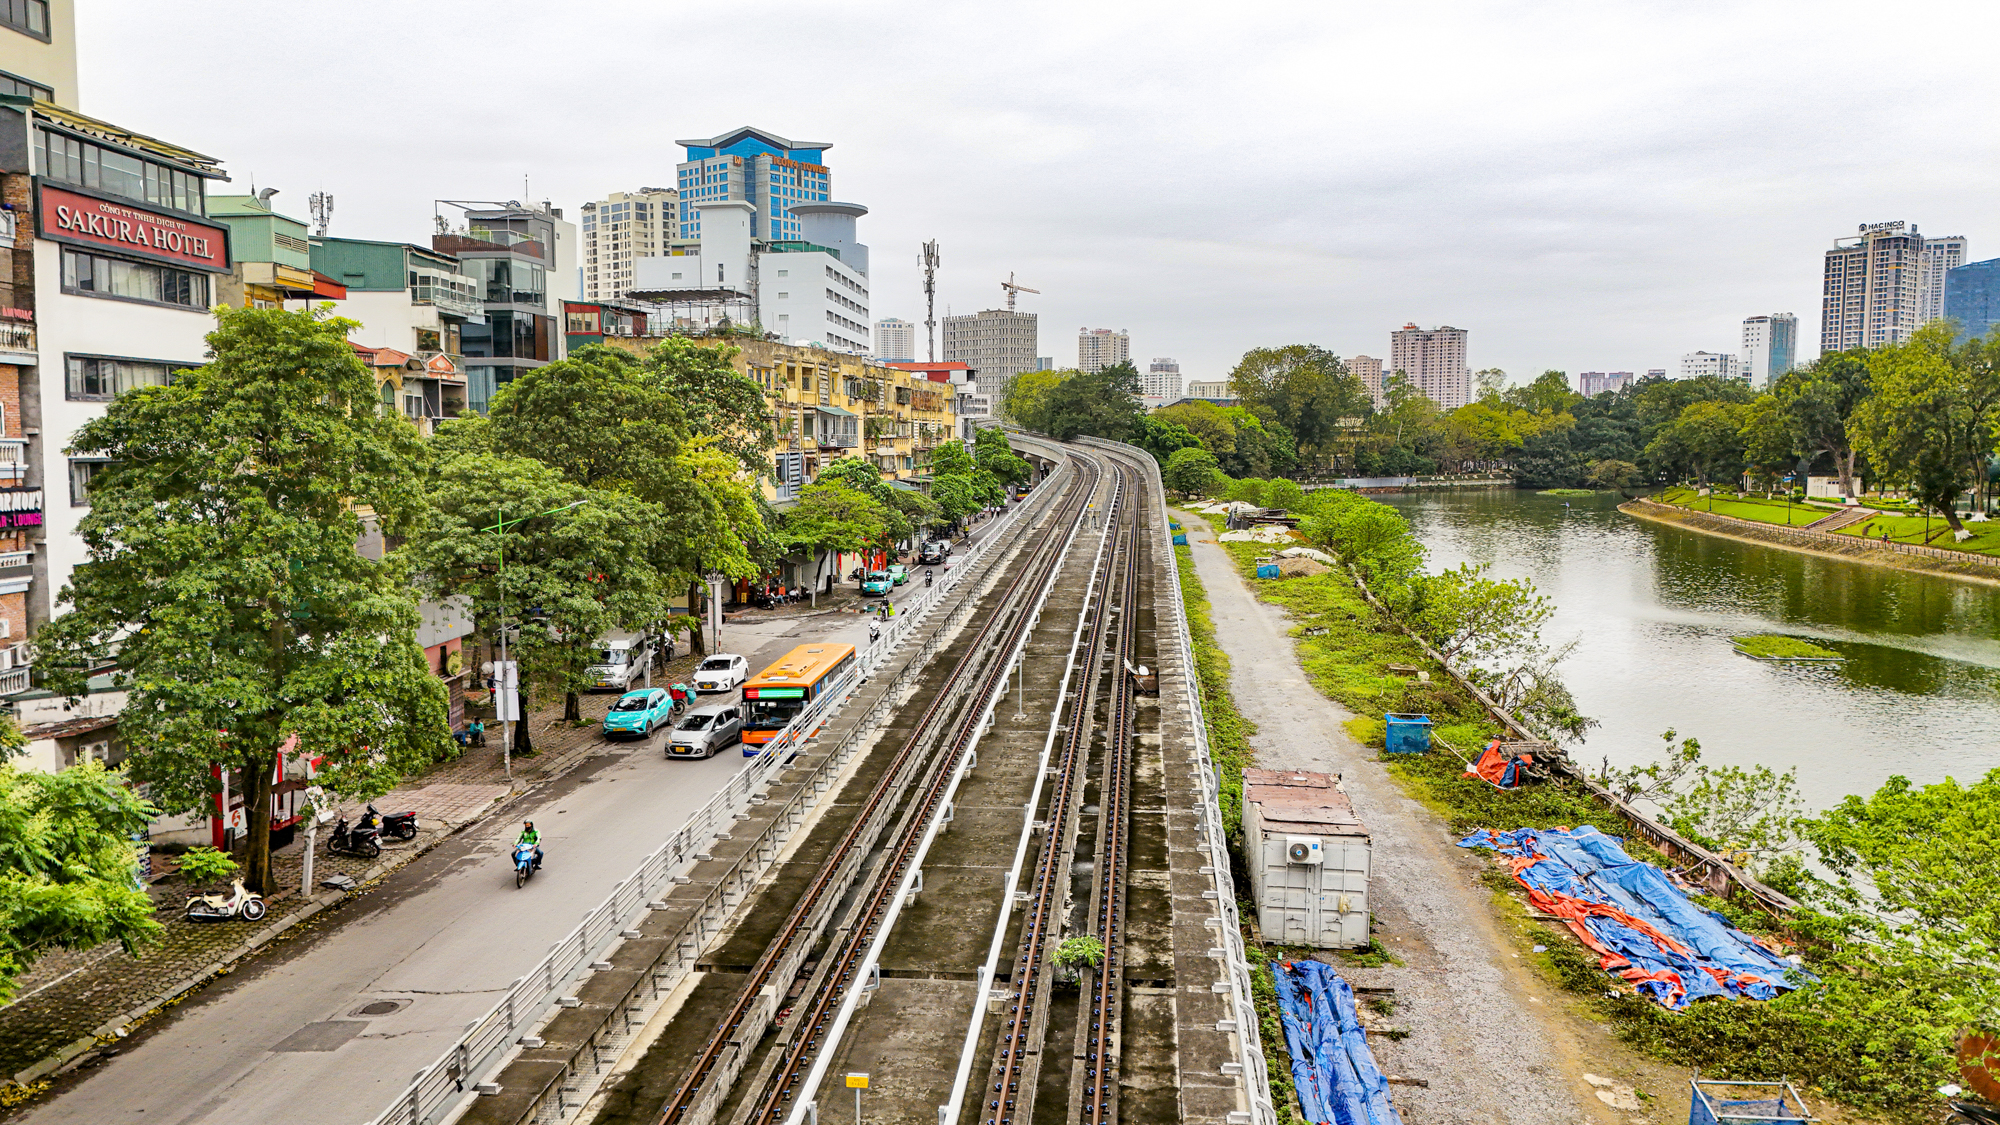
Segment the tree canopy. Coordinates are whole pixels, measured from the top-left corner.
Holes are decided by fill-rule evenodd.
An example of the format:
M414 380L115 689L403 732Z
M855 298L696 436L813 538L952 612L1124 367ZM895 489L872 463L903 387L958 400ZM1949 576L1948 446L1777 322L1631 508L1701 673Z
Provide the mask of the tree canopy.
M450 750L443 685L429 670L418 642L416 596L399 550L378 561L356 551L365 511L386 536L405 536L424 520L418 432L398 415L382 410L374 379L346 341L352 321L284 310L221 308L209 342L211 361L164 386L128 391L76 433L68 452L105 458L79 530L89 553L60 596L74 608L43 627L37 637L52 690L80 695L90 669L112 659L130 693L119 727L132 752L127 769L167 812L192 812L209 808L215 763L227 765L245 802L249 846L246 885L270 892L269 831L274 766L281 747L296 737L295 754L324 758L319 783L344 796L372 798L409 771Z

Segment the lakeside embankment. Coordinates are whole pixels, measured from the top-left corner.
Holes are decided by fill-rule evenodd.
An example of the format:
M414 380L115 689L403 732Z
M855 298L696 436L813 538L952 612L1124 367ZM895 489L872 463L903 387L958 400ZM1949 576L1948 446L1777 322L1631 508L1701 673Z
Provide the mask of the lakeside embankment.
M1713 513L1695 511L1641 497L1619 505L1619 511L1638 519L1677 526L1706 534L1793 551L1873 565L1937 575L1991 585L2000 585L2000 561L1942 548L1875 540L1759 522Z

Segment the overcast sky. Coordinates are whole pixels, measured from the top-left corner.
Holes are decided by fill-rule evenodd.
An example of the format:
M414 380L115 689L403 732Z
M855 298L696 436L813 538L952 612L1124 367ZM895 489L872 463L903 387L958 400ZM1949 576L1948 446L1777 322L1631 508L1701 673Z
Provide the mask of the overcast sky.
M866 204L873 315L923 320L919 245L942 243L939 314L999 307L1008 271L1043 294L1020 299L1041 317L1041 352L1073 366L1079 327L1128 328L1135 359L1173 355L1189 377L1219 377L1250 347L1311 341L1341 354L1386 355L1389 331L1407 321L1469 328L1471 364L1510 372L1671 369L1682 352L1737 350L1744 316L1789 310L1801 318L1801 357L1817 355L1821 252L1865 221L1908 220L1930 235L1966 234L1974 260L2000 256L1995 219L2000 78L1981 56L2000 26L1993 3L1536 2L1259 3L718 3L359 0L319 5L78 0L82 111L222 158L239 186L279 187L278 209L305 219L311 191L335 194L334 235L426 241L435 198L512 199L552 200L567 213L608 191L672 184L681 139L752 125L795 139L827 141L835 198Z

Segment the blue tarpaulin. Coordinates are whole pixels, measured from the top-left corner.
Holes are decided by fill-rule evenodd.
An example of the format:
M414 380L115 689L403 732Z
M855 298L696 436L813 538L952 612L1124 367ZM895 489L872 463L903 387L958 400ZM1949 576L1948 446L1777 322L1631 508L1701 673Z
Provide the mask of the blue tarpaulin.
M1306 1118L1317 1125L1400 1125L1400 1118L1389 1101L1387 1081L1375 1063L1359 1020L1350 986L1327 964L1311 961L1271 963L1297 1096Z
M1713 996L1767 1000L1794 986L1785 979L1795 966L1728 922L1722 915L1699 908L1655 866L1633 860L1615 839L1587 826L1576 829L1522 829L1498 834L1484 829L1460 841L1460 847L1487 847L1511 857L1515 878L1527 888L1531 905L1562 918L1579 939L1599 954L1601 967L1617 973L1663 1005L1677 1010L1697 998Z

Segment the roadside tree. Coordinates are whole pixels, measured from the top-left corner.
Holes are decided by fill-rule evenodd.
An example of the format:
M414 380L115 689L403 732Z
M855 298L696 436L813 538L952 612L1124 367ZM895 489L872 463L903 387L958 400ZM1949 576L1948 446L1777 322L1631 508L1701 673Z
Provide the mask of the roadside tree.
M206 366L179 373L172 385L129 391L77 432L68 452L104 458L79 531L89 554L59 598L74 608L43 627L37 638L52 690L75 696L92 669L114 661L129 696L119 727L132 752L126 769L168 813L211 808L215 765L229 769L233 791L243 793L247 828L246 886L271 892L270 826L277 755L295 737L294 755L324 759L318 782L343 798L372 798L450 749L443 684L428 668L417 640L417 601L398 550L377 561L357 552L364 507L390 541L414 530L423 514L418 433L399 415L381 409L375 381L346 340L354 322L307 312L220 307Z
M1525 657L1540 656L1539 631L1554 612L1554 604L1538 593L1530 579L1497 580L1486 577L1486 566L1465 564L1417 582L1417 595L1410 618L1413 627L1448 661L1467 661L1493 669L1513 667Z
M161 928L153 917L152 902L133 879L133 839L145 830L155 813L122 778L92 760L51 774L0 764L0 889L0 1001L12 1000L16 980L44 955L55 949L84 950L108 941L118 941L128 954L157 939ZM16 753L26 742L12 720L0 719L0 751Z
M1794 443L1802 453L1830 456L1842 495L1854 498L1860 494L1857 485L1857 452L1848 427L1856 408L1872 393L1865 349L1824 355L1804 367L1784 374L1772 389L1793 431Z
M1363 418L1372 408L1372 400L1366 388L1339 357L1316 345L1301 344L1272 348L1257 348L1246 353L1230 374L1230 388L1243 404L1267 423L1281 427L1295 441L1298 460L1313 470L1327 466L1347 437L1346 420Z

